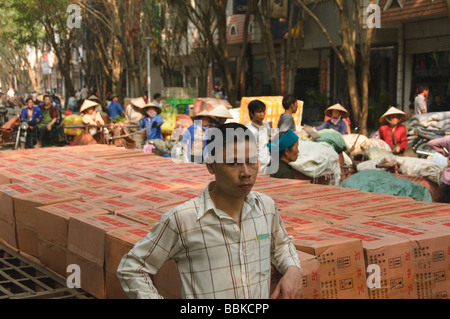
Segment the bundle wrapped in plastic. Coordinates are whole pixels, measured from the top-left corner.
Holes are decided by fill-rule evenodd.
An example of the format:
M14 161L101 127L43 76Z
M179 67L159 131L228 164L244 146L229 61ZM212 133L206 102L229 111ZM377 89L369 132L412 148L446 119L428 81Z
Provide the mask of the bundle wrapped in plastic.
M441 184L441 176L446 165L437 164L425 159L410 157L400 157L390 154L392 155L378 157L372 160L362 162L357 166L357 170L360 171L373 169L377 169L377 165L383 162L390 161L398 166L398 171L400 174L404 174L412 176L425 177L439 185Z
M64 127L64 133L69 135L76 136L80 135L83 131L85 129L81 128L66 128L65 126L83 126L82 115L72 114L67 116L63 119L62 124Z
M366 136L357 134L344 134L343 137L348 149L351 150L350 155L354 156L362 154L361 145L363 143L368 139Z
M289 163L292 168L305 175L312 178L319 178L326 175L332 176L332 183L337 186L340 183L341 171L339 163L339 155L332 146L324 142L316 142L299 140L299 154L296 161Z
M370 160L374 159L381 156L386 156L392 153L391 149L387 143L383 140L378 138L370 138L366 140L360 145L360 147L362 152L365 156L367 158Z

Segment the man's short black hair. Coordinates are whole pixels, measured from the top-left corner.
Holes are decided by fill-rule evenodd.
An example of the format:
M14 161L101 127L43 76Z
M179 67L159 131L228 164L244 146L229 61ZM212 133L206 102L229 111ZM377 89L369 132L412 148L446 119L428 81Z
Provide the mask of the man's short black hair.
M253 116L255 112L265 111L266 109L266 104L259 100L253 100L248 104L248 108L249 114L250 119L253 119Z
M27 104L29 100L32 100L34 102L33 98L32 97L28 97L25 101Z
M206 145L209 158L215 158L219 155L218 151L223 151L227 145L237 143L248 141L256 145L256 140L253 134L249 128L239 123L232 122L230 123L226 123L219 126L210 128L208 134L207 145ZM221 161L222 157L220 156L219 160ZM214 163L214 160L210 161Z
M49 94L45 94L43 97L44 100L46 97L47 97L51 99L51 96Z
M425 90L429 90L429 86L427 84L423 84L420 88L420 91L421 93L425 91Z
M293 94L289 94L285 96L282 101L282 105L285 110L288 110L291 105L292 104L297 102L297 100Z
M159 98L160 96L161 98L161 94L159 93L155 93L153 97L155 99Z

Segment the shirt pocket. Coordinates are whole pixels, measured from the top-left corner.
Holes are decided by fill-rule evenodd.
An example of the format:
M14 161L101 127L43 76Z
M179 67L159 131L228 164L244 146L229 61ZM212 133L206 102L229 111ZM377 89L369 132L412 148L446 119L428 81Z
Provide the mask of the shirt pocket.
M256 250L259 254L259 265L260 271L263 276L270 274L271 256L270 252L271 248L271 238L270 233L267 233L263 234L258 234L255 240L256 242Z

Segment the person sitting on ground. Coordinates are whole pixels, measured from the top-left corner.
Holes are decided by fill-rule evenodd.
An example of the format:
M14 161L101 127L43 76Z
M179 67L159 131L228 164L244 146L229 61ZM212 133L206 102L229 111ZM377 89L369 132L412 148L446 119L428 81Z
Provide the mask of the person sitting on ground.
M194 118L194 123L188 127L181 137L181 141L186 159L194 163L204 163L205 156L206 144L208 137L208 129L214 124L214 119L208 111L204 110L196 115Z
M163 140L163 134L162 136L161 126L164 122L163 118L159 115L162 110L159 106L151 102L146 103L142 109L146 115L141 121L139 125L139 129L147 129L146 140L158 139Z
M406 149L408 144L407 131L406 126L400 123L404 121L408 118L408 115L404 112L395 107L391 106L386 113L385 113L380 117L379 121L381 125L378 131L380 139L384 140L391 148L393 154L398 155L402 155Z
M294 179L294 173L293 168L288 164L297 160L299 153L298 144L299 137L291 130L289 130L284 133L280 133L280 136L277 142L268 144L271 154L272 158L272 162L278 161L278 168L277 172L271 174L271 177L277 178Z
M288 235L274 201L268 196L252 190L259 170L254 137L244 125L237 123L227 123L217 128L213 128L207 145L208 153L206 168L215 178L205 189L201 195L175 207L165 214L143 239L138 242L121 260L116 273L123 289L129 298L163 298L155 287L152 278L168 260L174 260L180 277L181 299L262 299L282 297L286 299L297 299L302 297L303 273L296 249ZM270 296L271 264L283 275Z
M38 140L35 146L37 148L43 147L43 140L48 136L48 132L50 132L58 119L59 115L56 107L52 105L50 95L47 94L43 96L43 104L40 106L42 114L42 120L37 124L38 134Z
M343 135L348 133L348 125L343 119L349 117L349 113L341 104L337 103L329 107L325 111L325 116L329 118L322 124L316 128L316 130L329 129L333 129L342 134Z

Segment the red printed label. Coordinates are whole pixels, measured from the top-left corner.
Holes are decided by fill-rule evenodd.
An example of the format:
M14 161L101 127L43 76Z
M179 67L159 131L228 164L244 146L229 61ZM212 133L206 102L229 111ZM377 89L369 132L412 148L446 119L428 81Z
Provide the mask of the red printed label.
M418 231L401 227L396 226L387 224L386 223L376 222L368 221L370 222L363 222L363 224L383 229L392 231L409 235L414 235L412 236L421 235L425 233Z
M378 238L369 236L361 234L351 232L339 229L332 228L328 228L326 229L321 229L321 231L327 233L342 236L350 238L354 238L370 242L371 241L375 241L380 239Z

